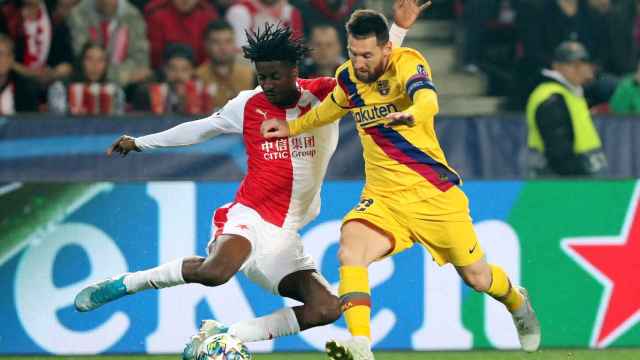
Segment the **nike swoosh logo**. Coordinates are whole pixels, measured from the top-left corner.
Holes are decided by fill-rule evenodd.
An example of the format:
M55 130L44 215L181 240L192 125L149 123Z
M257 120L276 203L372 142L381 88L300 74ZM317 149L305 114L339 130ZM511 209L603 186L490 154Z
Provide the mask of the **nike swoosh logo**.
M475 250L478 244L478 242L476 242L472 248L468 250L470 255L471 254L472 254Z

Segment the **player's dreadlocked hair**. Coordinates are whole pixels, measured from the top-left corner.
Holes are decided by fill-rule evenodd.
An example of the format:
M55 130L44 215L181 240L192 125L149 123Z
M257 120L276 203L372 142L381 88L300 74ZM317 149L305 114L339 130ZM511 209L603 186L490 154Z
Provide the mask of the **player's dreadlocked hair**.
M255 32L253 31L245 31L248 39L248 45L242 47L244 57L254 62L279 61L287 62L293 65L299 64L309 53L309 48L306 46L301 38L294 38L291 28L278 24L273 24L265 23L263 27Z

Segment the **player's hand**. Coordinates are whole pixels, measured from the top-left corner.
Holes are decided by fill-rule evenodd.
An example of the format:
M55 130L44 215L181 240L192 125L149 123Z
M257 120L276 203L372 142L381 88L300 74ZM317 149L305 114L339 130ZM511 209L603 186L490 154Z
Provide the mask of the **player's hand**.
M394 12L394 22L399 26L405 29L409 29L415 22L422 12L431 6L432 2L428 0L423 4L421 5L422 0L395 0L393 8Z
M415 120L412 114L399 112L389 114L386 118L389 122L384 125L385 127L389 127L405 125L412 128L415 124Z
M121 154L124 158L131 150L138 152L142 151L135 145L135 138L127 135L123 135L117 139L107 150L107 155L110 156L115 152Z
M263 136L267 139L276 138L280 138L289 137L289 128L287 122L282 120L274 119L269 119L264 121L261 125L261 132Z

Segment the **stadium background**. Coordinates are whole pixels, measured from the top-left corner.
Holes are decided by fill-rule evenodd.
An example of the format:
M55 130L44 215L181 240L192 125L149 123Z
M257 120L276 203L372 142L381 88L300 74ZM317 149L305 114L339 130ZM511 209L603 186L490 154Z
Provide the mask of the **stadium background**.
M637 277L640 266L640 222L639 205L640 152L638 116L601 115L595 119L611 166L599 179L528 179L526 171L526 128L522 112L508 108L506 96L496 89L496 76L453 72L447 66L459 61L452 43L465 25L449 17L449 7L459 2L435 1L434 13L421 20L411 32L407 45L421 49L432 62L436 76L441 73L443 115L438 119L438 132L451 164L462 173L475 225L489 258L503 265L514 279L529 288L543 327L543 351L534 357L508 352L504 355L488 351L518 348L511 320L496 302L467 289L450 267L438 268L424 250L418 247L376 265L372 273L374 346L378 351L403 350L397 354L383 353L382 358L410 358L412 350L461 350L465 353L438 354L443 358L610 359L640 359L640 282ZM116 273L147 268L187 254L204 254L212 210L231 200L244 171L245 154L239 137L224 136L199 146L112 159L103 156L104 149L122 132L137 135L158 131L188 119L180 116L69 117L38 114L20 114L0 118L0 333L0 355L177 354L203 318L214 317L227 323L268 312L293 303L268 295L240 275L226 285L213 289L191 286L136 295L89 314L79 314L71 307L74 294L86 284ZM349 118L342 121L340 145L323 188L323 208L319 217L302 231L306 247L331 283L337 284L336 253L340 218L356 203L361 186L362 162L360 147ZM347 335L342 319L335 324L278 340L249 345L257 353L319 351L328 337ZM369 6L389 11L389 1L370 1Z

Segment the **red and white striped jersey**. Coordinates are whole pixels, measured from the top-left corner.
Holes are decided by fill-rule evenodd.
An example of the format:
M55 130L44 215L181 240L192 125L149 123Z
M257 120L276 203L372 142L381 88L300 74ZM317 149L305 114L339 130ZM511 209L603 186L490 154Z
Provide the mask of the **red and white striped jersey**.
M263 121L271 118L292 120L305 113L322 100L332 91L335 85L335 79L326 77L309 80L299 78L298 83L301 95L296 105L287 109L279 108L269 102L260 87L253 90L241 92L237 97L230 101L218 112L206 119L216 123L217 131L221 133L242 133L248 159L248 172L237 193L235 201L251 208L258 212L264 220L277 226L294 230L298 230L318 215L320 208L320 189L329 161L337 146L339 131L337 122L288 139L266 139L262 136L260 128Z

